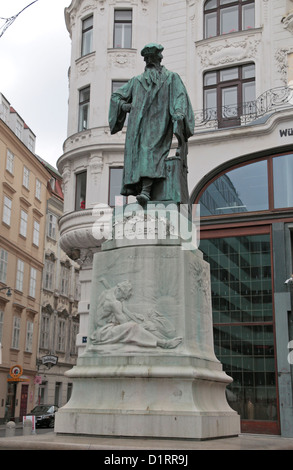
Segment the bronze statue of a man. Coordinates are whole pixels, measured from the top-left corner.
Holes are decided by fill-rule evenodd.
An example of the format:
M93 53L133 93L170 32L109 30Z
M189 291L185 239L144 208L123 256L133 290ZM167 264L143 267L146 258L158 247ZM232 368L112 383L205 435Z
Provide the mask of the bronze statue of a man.
M177 73L169 71L161 65L163 46L153 43L144 46L141 53L146 63L144 73L132 79L112 94L109 113L109 122L111 134L114 134L122 129L128 112L129 114L125 145L123 180L121 194L126 196L135 195L139 203L143 205L152 199L152 190L156 183L166 178L166 169L165 160L169 153L172 142L175 126L179 125L183 133L183 137L186 142L193 133L194 127L194 113L185 86Z

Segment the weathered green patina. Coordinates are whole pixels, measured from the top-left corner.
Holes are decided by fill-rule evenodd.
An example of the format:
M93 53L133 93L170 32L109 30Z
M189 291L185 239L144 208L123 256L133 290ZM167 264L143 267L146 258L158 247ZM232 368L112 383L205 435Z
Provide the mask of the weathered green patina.
M118 90L112 94L109 113L109 122L111 133L114 134L122 129L128 112L129 112L125 145L123 182L121 191L123 195L136 195L139 203L144 203L155 198L160 200L169 199L164 194L164 180L168 181L168 172L166 160L170 150L174 133L177 137L181 151L177 152L178 156L181 160L181 165L174 166L176 172L186 169L187 140L193 134L194 126L194 113L185 86L177 73L169 71L161 64L163 46L152 43L144 47L141 53L144 58L146 65L144 73L132 79ZM180 177L173 178L173 184L175 192L182 192L175 181L179 181Z

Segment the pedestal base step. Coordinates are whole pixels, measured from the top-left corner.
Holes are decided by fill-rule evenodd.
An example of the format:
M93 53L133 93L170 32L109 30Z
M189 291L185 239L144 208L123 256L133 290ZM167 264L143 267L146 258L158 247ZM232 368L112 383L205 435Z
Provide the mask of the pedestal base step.
M84 411L70 411L62 410L56 414L55 423L55 432L62 434L71 434L105 436L136 437L171 438L194 439L201 440L214 438L235 436L240 433L239 416L235 413L224 413L216 415L212 413L201 414L199 413L184 414L138 413L100 413L95 410Z

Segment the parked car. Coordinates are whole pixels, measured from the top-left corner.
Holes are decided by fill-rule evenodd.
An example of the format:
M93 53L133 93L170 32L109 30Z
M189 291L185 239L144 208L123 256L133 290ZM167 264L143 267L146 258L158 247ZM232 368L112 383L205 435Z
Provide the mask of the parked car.
M55 418L55 414L57 410L58 412L58 407L54 405L48 405L42 404L44 405L38 405L26 416L32 416L32 415L36 417L36 427L48 427L53 428L54 426Z

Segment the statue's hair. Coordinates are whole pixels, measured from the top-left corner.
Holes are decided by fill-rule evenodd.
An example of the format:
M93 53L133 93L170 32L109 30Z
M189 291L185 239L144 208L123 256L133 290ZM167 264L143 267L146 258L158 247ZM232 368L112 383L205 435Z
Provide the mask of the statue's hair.
M126 294L130 294L132 290L132 284L128 281L123 281L119 283L118 283L116 287L122 291L122 292Z

